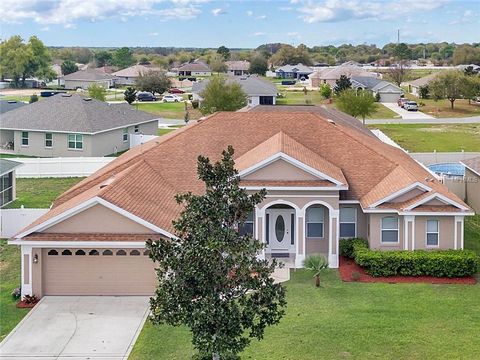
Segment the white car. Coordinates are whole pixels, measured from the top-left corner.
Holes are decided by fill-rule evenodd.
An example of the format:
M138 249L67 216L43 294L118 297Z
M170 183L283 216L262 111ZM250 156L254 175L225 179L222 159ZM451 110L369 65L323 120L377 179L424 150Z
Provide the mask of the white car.
M418 104L414 101L406 101L404 105L404 109L408 111L417 111L418 109Z
M183 101L183 98L173 94L167 94L169 95L164 95L162 100L164 103L169 102L179 102Z

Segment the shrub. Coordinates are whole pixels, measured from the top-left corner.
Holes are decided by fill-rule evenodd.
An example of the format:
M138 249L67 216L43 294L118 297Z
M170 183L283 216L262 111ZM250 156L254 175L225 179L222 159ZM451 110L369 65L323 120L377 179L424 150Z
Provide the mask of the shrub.
M476 273L479 263L479 258L473 251L465 250L446 250L428 251L424 250L408 251L388 251L372 250L356 245L354 248L355 259L356 263L364 268L367 273L373 276L396 276L394 275L411 276L458 277L470 276Z
M38 96L35 94L31 95L30 98L29 103L33 103L38 101Z
M19 287L13 290L11 294L13 299L16 300L20 299L21 295L21 288Z
M349 258L354 258L354 246L357 245L363 246L368 249L368 243L365 239L359 238L353 238L349 239L341 239L339 243L339 251L340 255Z
M199 101L197 100L192 100L191 104L193 109L197 109L199 106Z

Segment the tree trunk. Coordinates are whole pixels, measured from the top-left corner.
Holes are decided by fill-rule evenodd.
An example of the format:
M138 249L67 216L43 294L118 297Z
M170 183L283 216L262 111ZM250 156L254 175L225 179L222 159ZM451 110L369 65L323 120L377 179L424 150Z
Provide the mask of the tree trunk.
M451 103L451 109L454 109L454 105L455 99L449 99Z
M316 275L315 279L315 283L316 287L320 287L320 276L318 275Z

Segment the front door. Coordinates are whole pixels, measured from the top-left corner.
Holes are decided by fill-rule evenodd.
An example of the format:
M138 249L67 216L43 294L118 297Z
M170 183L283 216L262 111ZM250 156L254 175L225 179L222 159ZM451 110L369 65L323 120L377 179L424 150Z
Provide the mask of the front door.
M268 245L267 250L272 253L289 253L295 251L295 209L270 209L266 211L268 216L267 233L267 241Z

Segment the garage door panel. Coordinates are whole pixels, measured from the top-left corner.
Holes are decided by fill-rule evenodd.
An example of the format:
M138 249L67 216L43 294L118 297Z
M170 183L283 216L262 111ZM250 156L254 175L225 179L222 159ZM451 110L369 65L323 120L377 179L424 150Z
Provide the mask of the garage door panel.
M126 256L113 255L108 256L104 255L61 255L61 249L57 249L59 255L47 255L48 250L44 250L43 261L43 289L45 295L152 295L156 285L156 278L154 268L154 264L149 257L144 255L136 256L129 255L129 249ZM141 248L139 254L144 254ZM84 249L87 254L90 250Z

